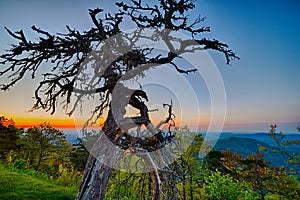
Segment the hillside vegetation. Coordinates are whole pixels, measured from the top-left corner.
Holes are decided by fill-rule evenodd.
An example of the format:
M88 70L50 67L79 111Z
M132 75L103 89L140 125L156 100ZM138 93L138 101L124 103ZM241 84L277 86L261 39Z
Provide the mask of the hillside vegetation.
M214 147L215 150L219 150L221 151L229 149L233 152L237 152L241 155L246 156L250 154L255 154L258 150L259 152L259 147L263 147L268 149L271 152L264 152L264 156L265 160L270 161L272 166L284 166L287 161L287 158L280 154L271 153L276 150L276 148L265 143L254 139L249 138L229 137L230 138L219 139Z
M1 164L0 167L0 200L24 200L28 199L35 200L45 200L49 199L54 200L59 200L63 199L66 200L71 199L75 199L77 192L77 187L67 187L60 185L55 182L49 180L45 180L41 178L34 177L25 173L26 172L17 171L13 169L9 169L5 166Z
M299 169L295 167L300 163L299 151L291 152L289 147L299 147L300 140L288 140L281 132L277 133L275 125L271 127L269 136L277 144L271 146L261 141L249 138L239 138L235 137L221 138L213 148L204 139L202 135L192 132L186 127L176 130L177 142L173 150L180 155L177 160L159 171L161 182L161 199L192 199L252 200L257 199L265 200L276 199L285 199L289 200L300 199ZM88 154L83 144L94 140L97 135L88 135L75 144L68 142L64 133L60 130L53 128L50 124L46 123L25 130L17 128L13 121L0 116L0 200L47 199L58 199L67 200L76 198L80 182ZM151 190L154 185L150 177L151 173L136 173L121 171L113 169L106 188L104 199L108 200L119 199L125 200L138 199L152 200ZM202 160L198 155L202 147L209 152ZM281 164L276 166L276 158L282 158ZM185 147L187 148L184 154L179 154ZM185 135L183 139L179 135Z

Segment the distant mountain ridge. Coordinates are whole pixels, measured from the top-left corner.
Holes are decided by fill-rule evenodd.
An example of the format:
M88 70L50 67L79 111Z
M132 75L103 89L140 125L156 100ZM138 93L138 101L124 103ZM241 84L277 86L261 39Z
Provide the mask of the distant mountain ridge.
M233 152L237 152L245 157L249 154L255 154L259 150L258 147L259 145L264 147L271 151L265 151L261 152L265 155L264 160L271 161L271 165L276 166L285 166L285 162L287 158L279 153L273 153L272 151L277 149L274 140L268 136L268 133L241 133L229 132L225 132L220 134L217 138L218 138L214 147L215 150L225 150L229 149ZM66 135L67 140L73 144L78 143L78 135L76 130L70 130L64 131ZM300 133L290 133L288 134L284 134L286 140L300 140ZM300 152L300 147L295 145L287 148L291 152ZM202 134L204 138L206 134Z
M224 132L220 134L219 139L229 138L230 137L247 138L258 140L258 141L263 142L270 145L274 144L274 140L267 135L270 133L248 133L230 132ZM300 133L294 132L296 133L286 133L282 134L284 135L286 140L300 140ZM207 134L201 134L205 136ZM211 134L210 132L209 134Z
M224 150L229 149L232 151L236 151L240 153L241 155L245 156L249 154L252 154L259 150L259 146L257 145L260 145L272 150L275 149L275 148L263 142L250 138L230 137L227 138L219 139L216 143L214 147L215 150Z
M264 159L267 161L271 161L271 166L284 166L286 165L287 157L286 157L279 153L273 153L278 149L274 146L272 146L264 142L259 141L255 139L250 138L234 137L227 137L218 140L213 148L216 150L225 150L229 149L233 152L237 152L242 155L246 156L250 154L254 154L259 150L259 146L265 147L265 148L269 150L270 151L259 151L264 154ZM298 148L291 148L291 153L300 151L300 150L299 146Z

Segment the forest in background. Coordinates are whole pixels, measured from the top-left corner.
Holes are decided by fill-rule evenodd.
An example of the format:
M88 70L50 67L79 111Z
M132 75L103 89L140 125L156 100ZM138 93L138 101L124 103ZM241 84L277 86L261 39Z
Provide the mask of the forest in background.
M185 153L178 158L177 162L171 163L175 179L170 181L170 177L165 175L162 168L159 173L163 183L161 193L162 197L173 197L177 199L300 199L300 192L299 171L295 170L299 165L300 153L287 151L290 145L300 145L300 140L286 140L284 134L277 131L276 125L271 125L269 136L275 143L272 149L257 145L257 150L254 154L243 155L230 150L219 150L206 146L210 151L206 157L200 160L198 154L202 145L206 145L201 135L190 132L186 127L176 130L177 134L188 131L190 135L194 140ZM34 177L39 177L50 182L54 182L59 185L73 188L79 186L89 153L83 144L88 141L88 137L92 138L97 136L92 135L82 138L78 144L72 144L66 140L65 134L60 130L52 127L48 122L26 129L17 128L13 119L8 119L2 115L0 122L1 165L18 171ZM113 170L106 191L105 199L151 199L151 190L152 184L149 173L131 173ZM284 165L276 166L266 159L264 154L272 154L286 158ZM170 191L175 191L171 195Z

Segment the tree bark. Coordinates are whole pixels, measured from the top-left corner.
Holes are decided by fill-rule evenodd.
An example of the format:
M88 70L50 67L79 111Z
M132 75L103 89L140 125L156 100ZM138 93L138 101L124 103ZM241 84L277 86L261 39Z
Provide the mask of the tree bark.
M160 193L159 178L156 173L157 172L154 171L150 172L150 176L152 181L152 200L160 200Z
M90 154L85 168L84 175L81 182L77 196L77 200L100 200L104 199L106 187L112 171L112 167L115 155L115 145L107 145L111 143L110 137L114 137L117 133L117 126L110 111L103 128L104 135L102 132L90 151Z
M77 197L78 200L98 200L104 199L104 196L106 188L107 183L111 174L112 168L106 165L101 161L103 160L99 160L93 157L93 155L90 155L84 174L79 190Z
M129 104L140 111L141 116L139 117L124 118L125 108L124 101L117 100L117 106L114 113L110 107L107 118L102 129L103 133L102 132L90 151L91 154L88 160L76 200L93 200L98 199L103 200L106 188L106 187L114 165L116 148L119 144L119 140L122 135L128 139L131 143L127 148L126 152L137 152L144 160L149 169L154 169L150 174L152 185L152 200L160 200L160 180L157 168L154 162L148 153L148 151L144 149L136 149L134 146L137 141L145 147L150 145L153 149L158 148L159 139L156 136L160 134L159 127L154 127L151 123L148 116L148 109L146 105L135 96L129 96L130 99ZM130 135L122 132L122 128L124 130L144 124L151 133L154 140L145 142L140 138L131 137ZM169 117L158 125L160 126L168 121ZM122 86L122 91L126 93L128 89ZM116 121L118 119L119 126Z

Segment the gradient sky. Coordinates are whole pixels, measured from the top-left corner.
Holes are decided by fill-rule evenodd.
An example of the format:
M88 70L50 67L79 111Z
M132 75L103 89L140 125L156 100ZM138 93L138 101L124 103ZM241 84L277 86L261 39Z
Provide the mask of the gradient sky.
M209 52L220 71L224 82L227 98L227 112L224 131L267 131L269 125L275 123L279 124L279 129L285 131L295 131L298 123L300 126L300 81L299 77L300 71L300 52L299 48L300 42L300 5L299 1L269 0L260 1L256 0L249 1L239 0L226 1L222 0L198 0L196 9L190 13L191 17L199 14L207 19L203 24L211 27L212 32L204 35L210 38L215 38L228 44L238 55L241 59L237 61L233 61L231 66L226 66L224 58L220 53ZM90 0L81 1L77 0L61 1L39 1L29 0L25 1L11 0L0 0L0 53L9 48L8 44L15 42L5 31L3 27L7 27L15 31L23 29L28 37L34 39L38 35L33 35L30 26L35 25L52 33L65 32L65 24L80 30L85 30L90 28L92 24L88 14L88 8L102 7L109 12L113 12L112 1ZM8 92L0 91L0 115L14 118L17 124L35 124L48 120L58 126L71 125L74 120L65 116L64 112L58 112L53 117L43 111L27 112L33 104L33 88L39 83L26 78L20 82ZM200 107L204 114L209 116L208 102L205 96ZM197 87L202 88L200 81L195 83ZM185 110L194 110L186 105ZM189 119L190 126L193 126L193 120ZM204 118L204 125L210 117ZM2 84L5 79L1 77L0 81Z

